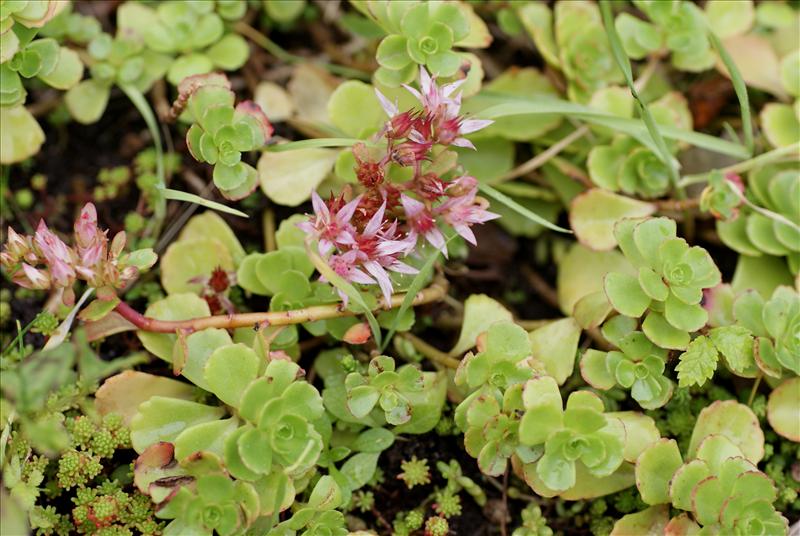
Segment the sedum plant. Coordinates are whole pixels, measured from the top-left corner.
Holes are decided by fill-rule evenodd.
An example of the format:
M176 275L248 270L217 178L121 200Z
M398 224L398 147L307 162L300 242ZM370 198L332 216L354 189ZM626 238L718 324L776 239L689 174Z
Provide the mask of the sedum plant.
M607 352L590 349L586 350L581 361L581 375L587 383L598 389L608 390L617 385L631 390L631 395L643 409L654 409L665 405L671 397L674 385L664 374L668 351L657 346L648 340L644 333L636 330L636 319L619 315L607 321L603 327L602 332L605 338L620 349Z
M675 221L668 218L651 218L643 220L623 219L615 225L614 234L625 256L638 270L637 276L616 272L609 273L604 279L604 288L611 305L623 315L638 318L647 313L641 329L652 342L664 348L683 349L688 346L691 333L705 326L709 316L700 304L704 289L720 284L721 274L707 251L697 246L690 247L685 240L676 236Z
M675 441L666 439L653 443L640 454L636 465L637 487L644 501L649 505L670 504L675 508L690 513L676 516L669 520L666 531L681 530L699 533L749 535L786 534L788 522L772 505L777 499L777 488L768 476L757 469L756 464L763 453L763 435L751 411L745 406L731 401L713 404L702 411L695 425L687 459L685 463Z
M258 497L252 485L242 481L235 481L225 474L223 467L218 464L215 468L212 460L189 463L187 469L190 475L196 474L191 486L179 486L164 505L160 506L157 512L159 518L172 520L164 529L164 535L189 533L200 534L217 534L222 535L241 534L253 519L258 509Z
M589 175L593 183L604 189L644 198L656 198L668 193L671 188L669 165L663 162L659 155L628 136L616 135L608 145L596 145L589 151L586 164ZM680 94L672 92L649 104L649 108L657 123L662 125L690 130L692 126L692 119L686 99ZM674 154L679 148L679 144L672 143L669 147ZM602 101L603 91L595 93L595 100ZM604 94L611 95L609 91L616 88L610 88Z
M9 227L8 240L0 256L0 263L16 283L26 288L56 290L65 304L72 306L75 302L75 293L73 288L77 280L83 280L92 288L97 290L98 298L82 313L83 317L98 319L112 310L120 301L116 294L117 289L122 289L141 272L151 267L158 258L150 248L124 253L126 238L125 231L116 234L109 244L107 231L101 231L98 225L96 208L89 202L83 208L74 225L74 246L68 246L41 220L34 235L19 235Z
M564 1L556 3L552 10L546 5L535 2L526 3L517 10L522 24L531 36L547 63L560 70L568 81L567 93L568 99L587 104L596 91L609 85L623 82L623 77L614 62L601 20L600 12L596 4L577 1Z
M432 75L444 78L454 77L461 68L468 72L470 63L479 61L473 56L468 57L453 50L453 46L474 47L487 46L491 39L483 22L472 13L471 9L462 3L449 1L432 3L415 1L398 3L384 0L356 0L351 3L380 27L387 35L380 42L376 51L376 59L380 67L375 73L375 80L382 85L395 87L413 80L420 66L424 66Z
M513 455L525 463L531 463L538 455L519 441L520 412L523 408L521 395L524 383L535 374L528 359L531 355L531 343L526 332L513 322L498 322L491 325L482 337L477 354L468 353L460 363L455 376L456 383L472 391L456 408L455 423L465 434L465 446L468 453L477 459L480 470L489 475L498 475L505 471L509 460Z
M525 386L522 398L524 413L519 426L519 438L522 443L531 447L538 447L543 453L536 463L536 472L547 487L555 491L564 491L576 485L577 464L584 466L590 474L599 477L609 476L616 471L623 462L624 428L619 421L604 415L604 407L600 398L588 391L578 391L571 393L564 408L558 386L551 377L544 376L530 380Z
M186 135L187 145L193 157L199 161L214 165L213 182L227 198L237 200L249 195L256 187L258 181L256 169L242 161L242 153L255 150L264 146L272 134L273 129L260 107L252 101L244 101L234 107L235 97L226 76L217 74L185 78L179 85L178 107L185 106L193 121Z
M733 313L738 325L748 331L753 338L753 353L756 365L767 375L779 378L785 370L800 375L800 348L797 334L800 327L800 295L790 287L780 286L774 292L770 298L765 300L754 291L748 291L737 298L733 305Z
M516 384L505 390L500 397L491 392L483 394L472 401L467 408L456 421L460 429L464 431L464 444L468 454L476 458L480 469L483 473L494 476L503 474L508 467L509 459L515 457L523 463L532 463L540 453L521 443L520 434L520 415L524 409L522 398L522 384Z
M169 56L147 49L143 43L119 31L115 37L105 33L100 33L92 38L87 45L87 52L90 59L89 70L91 77L82 81L67 92L65 102L73 118L82 123L88 124L98 121L105 111L113 87L133 88L142 93L147 92L155 82L163 78L172 60Z
M3 142L0 146L0 163L7 164L20 162L36 154L44 140L44 133L34 117L24 106L27 94L22 80L35 79L55 89L66 90L78 83L83 75L84 66L77 52L70 48L60 45L57 40L49 37L37 38L37 32L67 4L51 0L4 0L0 6L0 122L2 126Z
M739 191L743 190L747 203L738 212L722 213L718 216L717 229L721 240L728 246L744 255L751 256L771 255L786 258L791 272L797 274L800 270L800 211L795 201L800 195L800 172L794 164L786 166L768 166L750 171L747 177L747 188L740 187ZM741 201L742 196L735 191L730 191ZM721 185L732 189L731 183L721 183Z
M406 423L411 419L413 408L408 398L408 394L422 391L424 384L423 376L419 369L411 365L403 366L396 370L394 359L387 356L377 356L370 361L367 376L355 372L348 374L345 380L345 388L347 395L347 409L357 418L363 418L375 409L377 405L384 414L387 423L394 425L401 425Z
M704 12L692 2L681 0L670 0L665 2L652 0L634 0L634 5L649 18L650 22L644 21L628 13L620 13L615 20L615 27L620 36L624 48L629 57L636 59L642 59L651 54L657 53L664 49L669 51L672 64L676 69L695 72L703 71L713 66L715 59L708 33L708 25Z
M243 0L230 0L199 2L180 0L167 0L152 8L141 4L127 3L119 14L118 25L137 36L149 50L175 58L171 62L165 78L176 87L185 77L209 73L216 69L235 70L241 67L248 58L249 48L244 38L227 30L226 23L240 19L245 13L247 3Z

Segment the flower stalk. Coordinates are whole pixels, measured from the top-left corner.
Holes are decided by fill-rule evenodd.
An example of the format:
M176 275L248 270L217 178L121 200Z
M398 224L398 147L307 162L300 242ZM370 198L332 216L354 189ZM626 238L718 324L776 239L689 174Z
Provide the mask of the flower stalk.
M344 317L354 316L359 313L341 308L340 304L319 305L295 310L229 314L201 317L179 321L166 321L144 316L124 302L120 302L114 310L139 330L160 333L174 333L179 332L190 333L210 328L229 329L247 327L281 326ZM446 278L440 277L416 295L412 303L415 306L440 301L447 292L448 284ZM400 307L405 299L406 293L399 293L391 296L388 304L384 298L379 299L375 311Z

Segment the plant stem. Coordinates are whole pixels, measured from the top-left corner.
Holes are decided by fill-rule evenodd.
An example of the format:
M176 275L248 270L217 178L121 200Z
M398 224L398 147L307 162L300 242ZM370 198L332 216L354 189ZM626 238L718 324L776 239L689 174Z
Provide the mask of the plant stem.
M748 199L744 195L739 189L739 188L730 181L725 181L725 183L734 194L746 205L756 212L766 217L783 224L792 227L797 231L800 232L800 225L797 224L791 221L782 215L759 206L753 203Z
M575 130L534 157L506 173L496 180L499 182L504 182L524 175L540 167L546 163L568 146L588 133L590 128L585 124Z
M421 339L410 333L407 332L400 335L410 342L414 347L418 351L431 361L447 368L456 369L460 365L460 360L454 358L442 351L434 347Z
M720 173L741 173L766 164L782 161L785 157L790 157L788 161L796 161L800 147L800 143L795 143L790 145L772 150L745 161L720 169ZM683 187L708 181L708 175L712 172L700 173L702 174L689 175L680 180L679 185Z
M290 53L281 47L265 35L246 23L241 21L234 24L234 30L244 36L263 48L277 58L287 63L291 64L308 62L310 59ZM353 78L365 81L369 81L371 78L370 74L360 70L321 61L318 61L319 65L334 74L349 78Z
M676 199L656 200L652 201L656 206L659 211L673 211L678 212L685 211L699 207L699 198L686 198L688 199L674 200Z
M341 308L341 304L318 305L296 310L246 313L201 317L179 321L167 321L144 316L122 301L114 310L141 331L164 333L175 333L179 331L190 333L209 328L230 329L244 327L280 326L334 318L354 316L359 313ZM444 278L437 278L432 284L418 293L413 300L413 306L439 301L447 293L448 283ZM399 307L405 298L405 294L394 294L388 306L381 297L375 310Z
M763 372L759 371L754 381L747 403L748 407L752 407L753 402L759 386L763 376Z

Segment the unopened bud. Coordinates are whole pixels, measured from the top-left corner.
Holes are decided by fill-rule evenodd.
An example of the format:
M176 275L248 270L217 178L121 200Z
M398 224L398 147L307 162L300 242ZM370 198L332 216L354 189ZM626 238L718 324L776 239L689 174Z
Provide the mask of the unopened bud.
M361 322L350 327L344 335L343 340L349 344L359 345L367 342L371 336L371 331L369 325L365 322Z
M6 245L7 251L17 258L22 257L29 251L29 243L10 226L8 228L8 237Z
M122 252L125 246L126 242L126 235L124 231L121 231L115 235L111 243L110 250L110 257L113 259L117 259Z

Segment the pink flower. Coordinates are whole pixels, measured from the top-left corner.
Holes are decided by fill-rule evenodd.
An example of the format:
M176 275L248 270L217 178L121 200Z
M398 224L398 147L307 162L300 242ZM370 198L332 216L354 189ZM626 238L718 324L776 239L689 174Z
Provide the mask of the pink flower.
M7 250L10 255L17 258L22 257L29 251L30 247L29 242L25 240L25 238L14 231L9 225L8 230L8 237L6 247Z
M318 239L320 254L325 255L331 251L334 247L340 244L351 244L353 240L352 235L354 228L350 222L362 196L357 197L342 207L333 216L326 202L313 190L312 195L312 205L315 213L308 221L300 223L298 227L306 233Z
M442 252L447 258L447 252L445 239L443 235L436 225L435 220L431 212L423 203L412 198L402 193L401 200L405 213L407 222L412 232L423 236L431 245Z
M398 260L398 255L411 253L416 244L416 236L408 235L404 240L396 240L397 222L393 223L386 231L380 231L384 225L384 217L386 205L385 202L375 213L364 228L363 232L355 236L355 243L352 250L357 252L357 257L366 271L376 280L382 291L387 305L390 301L393 289L387 270L400 273L412 274L417 273L416 269Z
M43 219L40 222L34 235L34 242L39 251L46 261L50 269L51 276L53 281L60 286L70 286L76 276L73 266L74 261L72 251L68 246L51 231L48 228Z
M451 198L435 209L435 213L441 214L446 223L452 226L456 232L471 244L476 245L476 240L473 232L470 227L476 223L480 224L501 217L497 214L487 211L488 202L481 198L476 198L477 186L475 179L471 177L463 177L453 182L456 189L465 185L459 182L463 180L465 184L475 184L463 194Z
M437 141L443 145L451 145L468 148L475 150L474 144L462 136L471 133L480 130L493 123L491 120L482 120L474 119L466 120L461 117L457 116L446 119L442 122L437 130Z
M360 284L376 284L375 280L373 279L357 266L358 262L358 252L355 250L351 250L345 253L332 255L328 260L329 265L337 275L350 282ZM347 294L338 289L337 291L342 300L344 307L346 307L349 299ZM326 279L321 278L322 282Z
M24 262L22 265L22 271L15 274L13 278L15 283L25 288L34 289L45 289L50 287L50 278L44 270L37 269Z
M91 203L87 203L83 208L79 216L74 225L74 230L77 244L84 247L90 244L95 238L98 232L97 221L97 214L95 206Z
M81 267L76 267L83 275L91 274L91 270L105 255L107 240L105 231L100 231L97 225L97 215L96 210L93 204L87 203L83 208L79 217L75 222L74 229L78 255Z
M465 79L458 80L449 84L439 87L424 67L420 66L420 91L404 83L403 87L415 96L420 102L426 114L432 119L440 115L447 117L452 117L458 114L461 102L461 96L460 92L454 99L449 96L464 83Z

